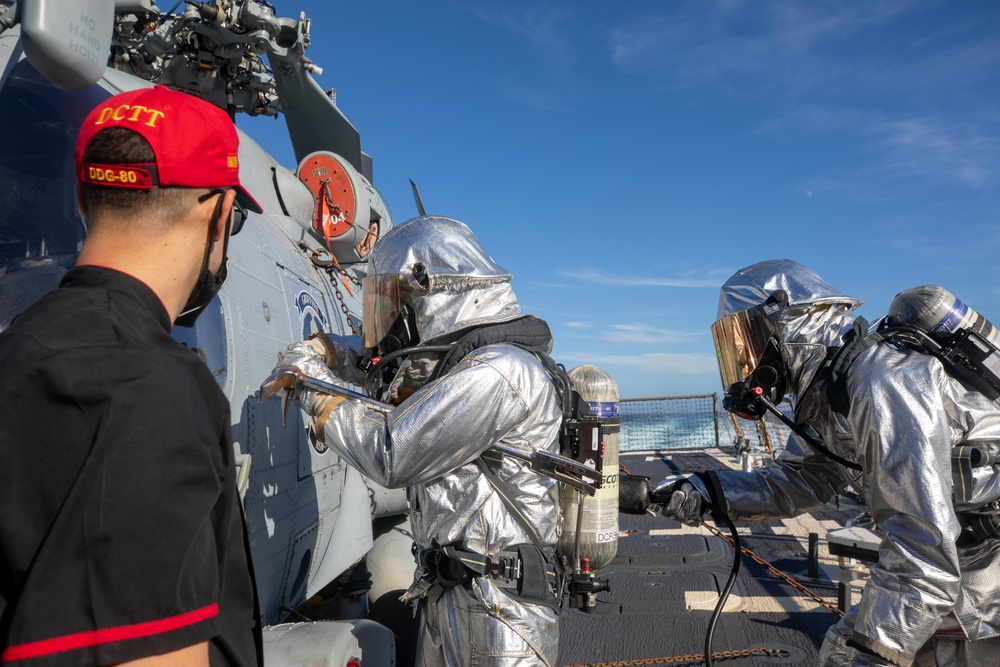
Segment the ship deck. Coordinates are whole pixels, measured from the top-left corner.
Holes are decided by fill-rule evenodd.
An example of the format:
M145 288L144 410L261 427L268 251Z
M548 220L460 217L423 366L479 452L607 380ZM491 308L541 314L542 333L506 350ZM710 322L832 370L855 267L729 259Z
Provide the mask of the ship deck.
M561 616L559 665L701 664L708 622L732 568L734 548L706 527L689 527L663 517L620 515L620 536L616 558L597 575L609 579L612 590L600 594L594 614L566 608ZM843 561L829 553L828 532L841 528L864 509L850 499L793 519L737 526L743 546L827 602L831 609L744 555L738 577L716 628L712 646L717 665L814 665L826 629L837 621L838 585L843 580L847 597L857 602L868 570L861 561ZM730 453L713 448L694 450L623 452L619 460L631 473L650 476L654 483L667 475L713 469L740 469L742 462ZM810 532L818 536L817 558L811 578L808 557ZM718 652L737 652L737 657L722 658ZM763 648L767 653L742 654L738 653Z

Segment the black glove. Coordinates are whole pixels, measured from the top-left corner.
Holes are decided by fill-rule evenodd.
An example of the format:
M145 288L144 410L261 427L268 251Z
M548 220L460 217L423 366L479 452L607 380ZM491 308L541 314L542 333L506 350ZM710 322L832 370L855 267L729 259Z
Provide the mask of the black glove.
M660 507L658 513L689 525L699 525L702 521L702 515L705 511L704 502L710 496L702 480L698 476L694 475L689 477L679 476L668 477L653 489L652 496L652 501Z

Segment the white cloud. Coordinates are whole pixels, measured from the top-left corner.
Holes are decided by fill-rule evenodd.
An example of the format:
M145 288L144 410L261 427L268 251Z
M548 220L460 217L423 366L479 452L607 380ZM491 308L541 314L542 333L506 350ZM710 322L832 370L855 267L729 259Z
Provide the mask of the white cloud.
M673 343L694 338L701 338L708 334L697 332L688 332L657 328L641 324L612 324L607 332L601 335L602 339L619 343L652 344L660 344Z
M474 7L465 8L478 20L500 29L510 36L504 40L509 44L509 53L516 54L517 58L503 58L498 60L497 69L508 73L501 76L498 85L502 93L515 102L531 109L552 112L565 112L570 110L572 103L579 100L581 81L576 70L579 55L573 45L575 11L565 6L539 3L518 7L502 4L490 8ZM526 59L531 63L529 68L515 64Z
M1000 166L1000 137L983 135L976 128L940 121L933 118L910 118L894 121L887 121L874 126L869 131L884 150L881 168L894 173L936 179L944 178L957 181L972 186L981 186L995 180Z
M678 276L639 276L614 273L593 269L581 269L577 270L561 270L556 272L559 276L572 278L579 282L593 283L605 286L651 287L712 288L719 288L734 272L730 269L713 269L699 273L690 273Z
M809 197L819 192L850 187L855 191L862 191L875 179L915 179L923 183L945 183L977 188L992 186L1000 180L1000 121L990 125L971 122L963 118L946 118L932 114L921 116L892 116L877 111L844 113L840 123L830 115L814 109L814 113L799 113L794 118L789 115L773 120L763 131L778 131L779 126L784 125L786 131L800 121L799 129L819 130L822 124L825 131L852 131L864 140L858 161L850 164L851 172L843 174L839 182L824 178L810 179Z
M574 321L564 322L563 325L572 328L590 328L591 324L586 322Z
M737 86L748 95L766 98L778 92L800 91L839 85L854 71L847 59L827 57L827 46L857 38L870 28L882 25L909 8L904 2L883 2L875 5L790 3L780 0L772 2L734 2L673 4L674 10L667 14L638 16L610 32L609 46L612 62L626 71L656 75L660 84L670 88L692 88L713 87L734 92ZM753 85L747 86L745 81L729 81L734 76L739 78L754 77Z
M524 7L515 7L503 4L487 9L480 7L466 7L470 12L481 21L507 31L533 48L559 60L564 60L569 57L570 48L563 27L575 15L568 8L540 3Z
M563 113L569 111L569 106L565 97L559 94L554 94L549 88L543 89L508 80L500 84L502 90L509 98L525 107L537 110Z
M650 79L656 87L669 90L724 95L753 103L770 116L755 131L786 139L789 133L825 134L832 137L856 139L863 143L854 161L835 179L862 192L872 176L955 183L976 188L993 187L1000 179L1000 116L996 114L995 77L1000 68L1000 43L995 39L998 12L956 14L928 32L925 24L948 3L881 2L877 3L792 3L780 1L733 2L670 4L667 12L631 18L609 33L610 60L629 74Z
M559 353L559 360L569 365L582 363L593 364L610 371L615 368L624 368L641 373L674 373L689 374L718 373L716 356L702 353L648 353L636 355L621 355L593 354L577 352Z

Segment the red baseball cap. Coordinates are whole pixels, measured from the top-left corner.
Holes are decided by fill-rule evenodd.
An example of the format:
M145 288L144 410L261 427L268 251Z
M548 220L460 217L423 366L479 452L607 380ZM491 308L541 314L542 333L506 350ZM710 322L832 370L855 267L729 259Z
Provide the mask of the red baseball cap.
M161 86L155 86L118 94L101 103L87 115L81 128L76 149L77 179L83 183L137 189L148 189L155 185L200 188L235 188L239 202L247 209L261 214L264 210L239 182L238 136L234 124L223 110L199 98ZM155 154L155 164L120 164L108 165L83 162L84 150L95 134L109 127L120 127L135 131L146 139Z

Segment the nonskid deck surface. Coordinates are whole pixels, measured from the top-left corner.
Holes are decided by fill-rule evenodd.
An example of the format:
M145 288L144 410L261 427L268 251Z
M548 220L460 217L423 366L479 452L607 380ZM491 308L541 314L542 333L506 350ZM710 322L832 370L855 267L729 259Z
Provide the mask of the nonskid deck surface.
M559 665L600 664L702 654L709 618L729 575L733 560L733 548L704 527L689 527L662 517L620 515L620 537L616 559L598 574L611 582L611 591L599 594L598 608L593 615L567 609L562 613ZM744 556L736 585L715 630L713 652L764 648L776 651L771 656L757 655L715 661L722 665L814 665L825 630L839 619L838 615ZM857 602L866 572L863 564L844 571L827 550L826 535L864 511L857 503L846 501L794 519L738 526L743 545L836 607L839 579L853 579L853 602ZM713 469L739 468L740 462L732 454L715 449L622 453L620 461L631 473L650 476L655 482L669 475ZM819 578L808 577L809 532L819 534Z

